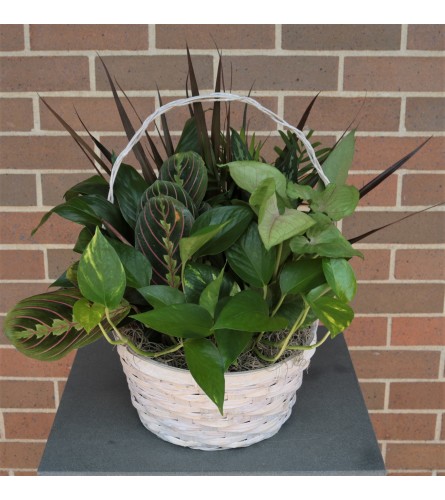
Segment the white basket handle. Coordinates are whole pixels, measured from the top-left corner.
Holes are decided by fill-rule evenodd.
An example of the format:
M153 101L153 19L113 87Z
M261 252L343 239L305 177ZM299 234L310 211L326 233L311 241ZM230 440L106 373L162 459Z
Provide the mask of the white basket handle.
M253 106L270 117L274 121L278 124L283 126L294 132L301 141L305 147L309 157L320 178L326 186L330 183L317 159L314 149L303 132L291 125L272 111L264 107L257 101L251 97L222 92L216 92L209 94L189 97L172 101L160 107L147 117L127 145L118 156L113 165L109 185L108 201L114 203L113 187L118 171L123 160L140 140L148 126L159 116L176 107L182 107L195 102L213 102L218 101L222 102L239 101Z

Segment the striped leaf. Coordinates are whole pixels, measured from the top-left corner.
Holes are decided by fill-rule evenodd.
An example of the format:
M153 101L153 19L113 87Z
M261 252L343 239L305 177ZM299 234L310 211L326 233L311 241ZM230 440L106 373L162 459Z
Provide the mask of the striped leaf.
M156 196L166 195L177 200L183 204L192 214L196 218L198 214L197 208L190 196L180 185L174 182L161 180L157 180L147 189L146 189L141 198L140 203L142 209L148 200Z
M187 237L190 233L193 222L193 218L191 214L183 204L168 196L157 196L148 201L139 215L135 232L135 243L136 249L143 253L151 263L153 268L152 280L154 284L168 285L177 288L180 283L180 268L181 264L179 250L179 242L182 237Z
M199 206L203 200L206 193L208 182L207 170L203 160L197 153L189 151L184 153L178 153L168 158L161 167L159 174L161 180L174 182L182 187L190 196L196 205Z
M5 333L7 337L18 350L29 357L41 360L58 360L73 350L82 347L99 339L102 335L98 326L88 333L73 320L73 306L82 297L78 289L62 289L26 298L21 301L8 313L5 323ZM129 312L130 307L122 307L110 313L114 323L118 324ZM110 329L106 321L102 325L108 330Z

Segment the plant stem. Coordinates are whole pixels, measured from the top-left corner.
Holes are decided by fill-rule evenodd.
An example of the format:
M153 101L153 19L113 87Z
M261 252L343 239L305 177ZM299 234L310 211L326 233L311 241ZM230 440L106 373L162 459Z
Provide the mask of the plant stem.
M103 327L101 323L98 324L100 325L98 325L101 331L108 343L109 343L112 345L122 345L125 343L122 341L114 341L109 337L107 333Z
M263 285L263 298L265 301L267 297L268 287L267 285Z
M274 281L277 277L278 273L281 259L283 247L283 242L281 242L278 247L278 251L277 254L275 267L273 277Z
M318 342L312 345L298 346L289 346L288 345L287 350L310 350L318 347L324 343L328 338L330 336L330 332L328 331L324 337Z
M287 295L286 294L282 294L279 301L273 311L271 315L273 317L277 313L284 301Z

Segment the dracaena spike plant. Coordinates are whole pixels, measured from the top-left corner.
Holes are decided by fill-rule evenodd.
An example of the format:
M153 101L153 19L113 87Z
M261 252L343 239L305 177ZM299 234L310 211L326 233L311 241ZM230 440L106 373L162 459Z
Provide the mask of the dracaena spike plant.
M360 199L406 162L423 144L390 167L360 190L346 183L352 161L355 139L354 130L348 133L331 148L314 141L313 148L330 183L326 188L320 181L301 142L293 132L280 132L283 146L275 148L276 160L270 165L261 155L262 143L247 132L246 110L238 133L231 125L230 104L226 110L225 127L221 127L222 115L221 102L213 103L210 138L202 104L195 102L177 144L173 146L166 117L162 118L161 151L156 147L152 138L146 134L149 157L140 143L133 148L142 174L130 165L121 165L114 184L115 203L108 202L109 178L116 157L86 129L102 157L42 99L44 103L72 136L96 169L97 174L74 186L64 194L65 201L46 214L35 231L54 213L82 226L74 250L80 257L52 286L55 290L21 300L6 317L6 335L22 353L40 360L55 360L104 336L110 344L122 344L142 356L157 358L176 352L182 353L193 378L223 413L224 373L248 350L265 364L278 362L288 352L313 348L343 331L352 321L354 314L349 304L356 293L356 280L349 259L363 255L351 245L376 229L348 241L337 228L335 223L352 214ZM296 345L292 341L296 332L319 318L329 332L316 345ZM140 348L126 333L127 324L139 324L147 337L154 336L164 347L153 352ZM111 77L104 66L127 137L133 137L134 129ZM193 95L199 95L192 63L188 54L190 87ZM315 96L297 124L302 130L315 102ZM220 91L223 80L221 60L214 90ZM279 341L269 333L280 331Z

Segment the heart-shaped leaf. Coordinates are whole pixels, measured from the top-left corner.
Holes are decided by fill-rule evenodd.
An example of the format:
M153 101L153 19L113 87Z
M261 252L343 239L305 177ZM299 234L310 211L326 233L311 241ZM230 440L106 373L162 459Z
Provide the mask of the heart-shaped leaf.
M98 304L92 304L86 299L82 298L75 303L73 309L73 319L80 324L80 326L84 328L87 333L90 333L101 321L104 315L105 309L104 305Z
M182 292L175 288L163 285L152 285L137 289L138 291L151 306L155 308L163 307L175 304L185 303L185 296Z
M122 300L126 285L126 278L124 268L115 250L101 233L98 227L94 236L81 257L77 273L77 279L80 290L83 296L92 302L101 304L110 309L116 309Z
M352 164L355 147L355 131L352 131L344 137L336 146L329 155L323 164L323 170L328 179L337 185L340 185L345 183L348 176L349 170Z
M295 294L304 293L323 283L324 279L321 259L301 259L295 262L286 263L281 272L279 280L281 290L283 294Z
M311 208L314 212L320 212L326 214L333 220L337 221L342 219L347 216L351 215L354 211L359 201L359 190L353 186L329 184L324 191L313 191L312 200L310 204Z
M357 284L354 272L347 260L343 259L331 259L323 258L323 271L327 282L340 300L344 302L351 302L355 295L357 290Z
M324 324L331 334L332 338L345 330L350 324L354 317L354 313L351 307L338 299L333 297L323 296L313 301L306 299L310 307L315 314Z

